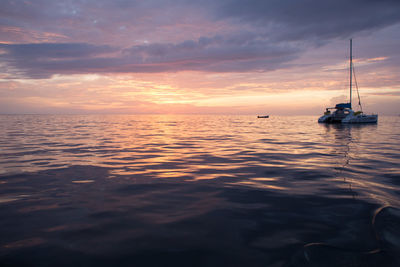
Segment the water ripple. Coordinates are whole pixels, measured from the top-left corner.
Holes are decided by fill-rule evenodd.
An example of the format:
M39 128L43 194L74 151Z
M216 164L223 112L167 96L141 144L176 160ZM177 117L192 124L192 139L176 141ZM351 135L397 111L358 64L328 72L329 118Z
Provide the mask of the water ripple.
M0 223L0 265L17 266L54 265L117 266L363 266L399 266L399 256L400 159L400 119L396 117L381 117L378 125L318 125L313 117L272 117L263 121L253 116L95 115L69 116L31 115L0 116Z

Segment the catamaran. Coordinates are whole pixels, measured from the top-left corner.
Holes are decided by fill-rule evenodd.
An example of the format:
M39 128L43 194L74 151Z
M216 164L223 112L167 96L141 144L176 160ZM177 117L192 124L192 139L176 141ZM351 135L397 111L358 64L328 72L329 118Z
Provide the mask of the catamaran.
M326 108L324 115L319 118L318 121L320 123L377 123L378 115L376 114L368 115L363 113L358 88L357 82L354 70L352 51L352 39L350 39L350 103L344 103L336 104L335 107ZM358 99L358 103L360 107L360 111L353 111L352 106L352 79L354 73L354 79L357 90ZM333 112L330 110L334 110Z

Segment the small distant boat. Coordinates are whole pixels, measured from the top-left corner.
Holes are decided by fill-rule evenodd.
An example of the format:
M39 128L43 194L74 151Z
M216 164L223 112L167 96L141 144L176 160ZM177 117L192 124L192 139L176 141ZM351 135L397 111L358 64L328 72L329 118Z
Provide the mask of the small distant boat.
M358 90L358 87L354 71L354 66L352 60L352 39L350 39L350 103L344 103L336 104L335 107L327 108L323 115L318 120L319 123L377 123L378 115L376 114L368 115L363 113L361 104L360 97ZM358 97L360 109L360 111L353 111L352 106L352 78L354 72L355 83L357 90ZM334 109L333 113L330 111Z
M258 118L269 118L269 115L260 115L258 116L256 117Z

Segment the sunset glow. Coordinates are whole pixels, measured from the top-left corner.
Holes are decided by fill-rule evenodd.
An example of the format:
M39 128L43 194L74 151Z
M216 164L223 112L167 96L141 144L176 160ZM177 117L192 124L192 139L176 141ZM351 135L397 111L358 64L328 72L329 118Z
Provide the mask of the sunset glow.
M356 1L350 5L347 1L333 1L327 6L317 1L251 1L245 3L230 0L197 4L187 1L168 2L164 1L73 1L63 2L41 0L37 1L2 1L0 19L0 113L55 113L77 114L100 113L125 113L256 114L261 113L291 115L319 114L327 106L346 99L348 95L348 39L353 37L356 72L362 98L366 111L395 116L400 113L400 57L397 50L400 45L400 26L399 3L379 3Z

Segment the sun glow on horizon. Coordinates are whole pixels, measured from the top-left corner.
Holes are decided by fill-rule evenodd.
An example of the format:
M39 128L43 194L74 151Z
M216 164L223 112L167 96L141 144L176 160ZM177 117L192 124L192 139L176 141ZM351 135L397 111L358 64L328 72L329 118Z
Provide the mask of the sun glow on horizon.
M91 74L55 75L49 79L29 79L1 80L0 84L8 89L3 92L3 100L8 101L13 101L17 107L25 107L37 113L42 106L45 113L69 113L91 112L112 113L212 113L245 114L267 113L272 114L312 114L319 113L325 106L333 105L335 101L339 101L338 97L347 94L347 82L342 78L344 70L332 71L332 68L322 68L320 72L304 74L299 78L295 71L280 70L273 73L226 73L218 74L214 73L192 72L149 74ZM363 87L363 100L371 105L377 98L379 103L388 99L399 98L397 88L389 88ZM281 82L276 82L276 77L283 77ZM370 101L374 95L375 100ZM335 78L330 80L326 77Z

